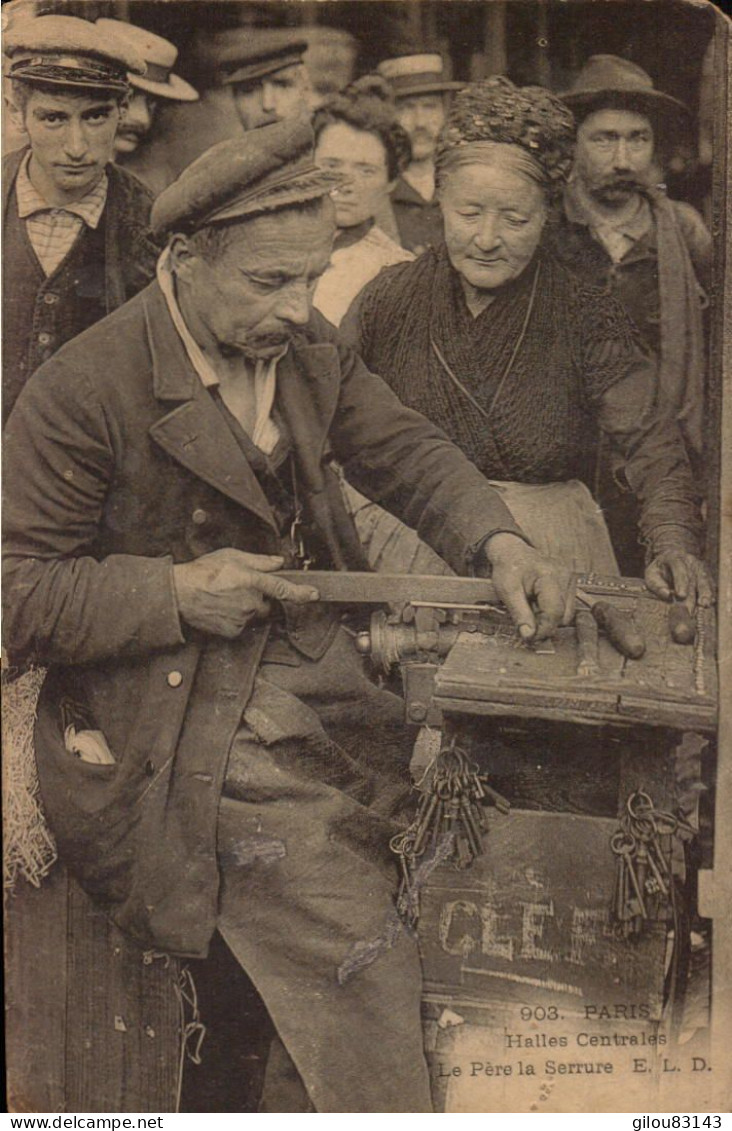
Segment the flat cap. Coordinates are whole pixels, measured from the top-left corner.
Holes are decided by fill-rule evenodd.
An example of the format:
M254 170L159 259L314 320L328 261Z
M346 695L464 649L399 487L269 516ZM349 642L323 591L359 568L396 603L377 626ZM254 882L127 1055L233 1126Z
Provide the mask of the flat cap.
M254 83L288 67L302 64L308 44L304 37L287 28L262 28L239 27L218 32L207 42L207 55L221 85Z
M144 60L132 46L111 34L102 32L91 21L71 16L44 15L17 21L4 38L4 51L10 61L9 77L33 84L71 88L91 88L125 92L128 88L128 73L144 75L146 69Z
M208 150L182 172L178 178L157 197L151 213L151 226L156 236L164 236L176 231L192 232L203 226L261 214L327 196L343 180L338 174L317 168L313 161L314 137L308 118L286 119L219 143Z

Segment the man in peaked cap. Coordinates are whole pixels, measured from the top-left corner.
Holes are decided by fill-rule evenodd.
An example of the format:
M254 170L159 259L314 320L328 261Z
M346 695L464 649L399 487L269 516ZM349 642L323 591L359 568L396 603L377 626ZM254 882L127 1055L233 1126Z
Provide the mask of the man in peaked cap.
M306 39L294 38L290 30L239 28L224 34L228 37L219 54L219 63L222 85L231 90L237 114L244 130L251 130L300 113L307 109L310 86L303 58L308 46Z
M36 754L46 814L65 862L82 885L143 948L203 957L217 928L263 997L278 1033L280 1058L301 1082L299 1107L278 1107L269 1071L264 1110L426 1112L432 1110L420 1025L420 962L414 938L394 928L395 875L388 840L404 823L409 746L401 699L371 682L340 615L318 601L316 589L277 576L281 565L358 570L364 560L330 460L338 458L351 482L413 525L457 571L492 567L494 582L528 638L536 628L528 597L538 594L538 635L552 631L564 613L567 582L527 544L497 494L437 428L405 406L339 341L331 325L312 311L312 292L329 259L334 229L333 174L314 167L311 127L298 120L270 125L212 148L156 199L152 227L168 241L154 282L129 303L53 356L29 381L6 428L6 636L10 657L53 665L37 707Z
M692 461L700 468L704 417L705 357L702 310L711 261L711 237L701 217L688 203L669 200L658 178L672 139L690 128L689 112L680 101L656 89L649 75L633 62L611 55L591 56L564 98L575 114L578 126L575 166L565 195L563 223L555 229L553 242L556 253L572 269L618 297L635 322L648 349L659 358L659 385L675 410ZM621 547L623 573L634 575L643 568L642 549L627 535L636 522L628 492L622 490L623 469L613 458L612 475L608 470L602 500L615 545Z
M9 60L10 112L15 126L26 134L29 145L4 157L3 244L3 419L7 416L29 375L64 343L136 294L151 278L158 250L147 235L151 198L137 179L111 165L115 133L124 115L129 89L127 73L144 74L145 63L129 45L99 31L92 23L69 16L44 16L18 21L5 36L4 47Z
M246 26L213 31L199 29L193 50L201 96L198 102L171 106L165 116L165 134L157 148L156 190L169 185L182 171L215 143L239 136L246 131L292 116L307 115L312 94L308 74L302 62L307 45L299 33L287 28L263 28Z
M461 88L464 84L446 80L443 73L443 59L438 53L418 53L383 60L377 68L378 72L391 86L396 103L398 120L409 136L412 148L412 161L397 180L391 193L391 201L402 246L417 254L439 242L442 236L442 218L435 196L434 171L434 155L437 138L445 119L447 93Z
M166 128L160 117L167 104L196 102L199 96L193 87L173 71L178 54L177 48L167 40L147 30L120 20L102 18L96 21L96 27L105 35L110 34L128 44L143 58L146 68L144 76L131 71L128 75L131 91L125 115L119 124L115 140L115 160L135 175L155 193L162 191L167 182L161 178L158 169L159 134Z

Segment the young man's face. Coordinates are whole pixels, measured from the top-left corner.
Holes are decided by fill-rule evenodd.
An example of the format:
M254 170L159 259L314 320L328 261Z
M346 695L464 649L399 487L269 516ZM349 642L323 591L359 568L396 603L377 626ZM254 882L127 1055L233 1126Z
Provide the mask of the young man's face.
M396 104L396 116L399 123L408 134L412 149L412 158L416 161L426 160L433 157L437 138L445 120L445 107L443 94L435 93L399 98Z
M134 153L143 140L152 128L158 104L158 100L153 96L141 90L133 89L127 108L120 121L114 143L115 154L126 155Z
M654 143L653 129L648 118L639 113L623 110L606 109L593 112L583 121L578 130L574 173L590 196L606 207L621 207L642 188L647 186L652 178Z
M40 190L61 202L81 199L102 176L105 166L112 158L115 134L120 120L120 104L111 96L89 97L68 93L48 94L34 89L30 95L21 120L32 150L31 175ZM21 113L15 108L13 117Z
M251 130L290 117L296 116L301 112L307 88L303 65L297 64L282 69L251 84L235 84L234 89L234 102L241 124L245 130Z
M328 265L335 228L333 206L326 198L321 206L305 213L287 209L249 219L239 224L214 260L203 258L189 242L177 236L172 244L172 257L181 308L191 331L199 341L212 343L222 354L242 354L249 358L269 358L282 352L296 331L307 323L310 317L315 286Z

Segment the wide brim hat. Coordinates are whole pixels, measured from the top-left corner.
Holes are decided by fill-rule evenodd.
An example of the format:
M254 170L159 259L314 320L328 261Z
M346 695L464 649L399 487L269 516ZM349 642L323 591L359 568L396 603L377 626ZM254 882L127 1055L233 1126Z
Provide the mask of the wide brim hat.
M190 233L202 227L260 215L328 196L343 181L340 174L318 168L313 161L314 137L309 118L284 119L214 145L183 171L178 178L157 197L151 213L151 226L155 235L164 236L177 232Z
M377 65L377 73L388 82L395 99L425 94L450 92L464 88L465 83L449 80L444 77L442 57L437 53L420 53L386 59Z
M190 84L172 71L179 53L174 45L162 37L121 20L101 18L94 25L104 34L111 34L128 43L146 62L145 76L132 73L128 76L132 86L156 97L179 102L197 101L200 95Z
M131 45L116 35L103 33L91 21L71 16L41 15L19 20L4 37L3 49L10 62L7 77L31 84L69 89L93 89L124 93L129 90L129 74L144 76L146 69L144 59Z
M690 111L686 105L674 97L656 89L650 76L639 66L629 61L613 55L594 55L589 58L570 89L558 95L574 112L584 116L603 107L622 108L638 112L650 117L689 117Z

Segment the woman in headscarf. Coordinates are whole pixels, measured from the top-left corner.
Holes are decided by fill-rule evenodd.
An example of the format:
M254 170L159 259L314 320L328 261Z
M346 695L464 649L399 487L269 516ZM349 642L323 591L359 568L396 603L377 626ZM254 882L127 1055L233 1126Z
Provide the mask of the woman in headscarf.
M389 190L411 157L409 138L397 121L386 83L378 76L365 76L342 93L334 96L316 111L313 121L316 164L343 175L343 184L333 193L336 215L337 231L330 263L315 289L314 306L337 327L358 292L385 267L414 260L414 256L394 241L379 227L377 218L389 207Z
M542 247L542 232L572 163L575 130L572 114L559 99L540 87L517 88L503 76L469 86L456 97L436 150L436 184L445 225L445 243L411 263L387 269L364 289L342 324L343 333L373 371L385 378L403 401L437 422L501 491L520 525L537 547L578 571L618 572L603 518L589 492L600 429L608 434L624 456L628 483L641 502L640 536L647 549L646 583L658 594L711 600L711 587L699 554L701 531L699 500L677 427L660 401L654 363L642 350L636 329L614 299L576 279ZM390 533L388 562L373 511L365 508L357 514L358 523L381 548L371 558L376 567L411 568L415 547L411 535Z

